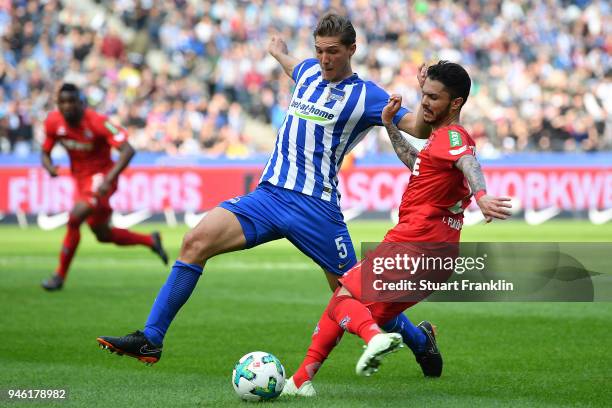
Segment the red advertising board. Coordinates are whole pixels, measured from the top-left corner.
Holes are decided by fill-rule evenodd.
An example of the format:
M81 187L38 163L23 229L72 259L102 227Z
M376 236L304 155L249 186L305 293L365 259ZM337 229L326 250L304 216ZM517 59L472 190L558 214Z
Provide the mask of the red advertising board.
M131 167L121 176L118 190L111 202L116 211L125 212L147 209L153 212L160 212L167 208L172 208L176 211L200 211L212 208L220 201L251 191L257 183L262 168L253 167L173 167L169 168L147 167ZM511 167L497 168L485 169L489 192L496 195L511 196L518 198L524 208L533 209L547 208L553 206L568 211L612 208L612 168ZM56 178L50 178L40 167L0 167L0 212L14 213L19 209L27 213L56 213L68 210L72 207L74 186L71 178L65 173ZM359 207L365 210L385 211L397 208L410 176L408 171L399 167L356 167L340 173L340 189L343 207Z

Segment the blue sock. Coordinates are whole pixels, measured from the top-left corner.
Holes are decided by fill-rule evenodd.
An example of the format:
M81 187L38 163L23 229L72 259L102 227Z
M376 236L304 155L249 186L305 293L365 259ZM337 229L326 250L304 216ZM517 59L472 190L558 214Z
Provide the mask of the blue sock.
M187 264L177 260L173 266L165 284L160 290L151 310L145 326L144 333L145 337L151 342L156 345L162 345L164 337L168 328L178 311L187 300L195 287L202 273L203 269L200 265Z
M402 337L404 343L415 353L424 351L426 343L426 337L422 330L414 325L403 313L401 313L388 322L382 326L382 329L389 332L399 333Z

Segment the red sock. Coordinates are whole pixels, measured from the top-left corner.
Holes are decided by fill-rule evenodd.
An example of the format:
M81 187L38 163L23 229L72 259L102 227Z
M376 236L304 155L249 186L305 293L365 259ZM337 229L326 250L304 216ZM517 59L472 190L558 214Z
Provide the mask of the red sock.
M153 238L149 235L132 232L128 230L124 229L116 228L111 228L111 232L109 242L116 243L114 244L122 246L135 245L143 245L149 247L153 247Z
M60 253L59 263L56 274L65 279L69 269L72 260L80 241L80 227L81 221L71 216L68 221L66 234L63 243Z
M360 337L367 343L377 334L382 332L380 328L373 319L371 313L364 304L349 296L340 296L334 295L328 309L330 312L330 317L342 328L351 333L356 334Z
M295 384L298 389L304 382L312 379L330 353L340 340L344 332L340 326L329 317L328 311L326 308L313 334L311 343L304 359L298 370L294 373L293 378Z

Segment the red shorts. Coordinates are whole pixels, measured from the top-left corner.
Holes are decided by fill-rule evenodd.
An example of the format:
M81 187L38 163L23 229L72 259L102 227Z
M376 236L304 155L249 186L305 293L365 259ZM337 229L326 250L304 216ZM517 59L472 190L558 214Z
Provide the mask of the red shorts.
M358 300L367 307L370 311L375 322L380 325L387 323L390 319L396 316L400 313L419 302L364 302L362 299L362 288L361 261L350 270L343 275L339 280L340 284L348 290L354 298Z
M442 225L436 228L435 235L440 236L444 231L448 234L446 240L425 242L422 236L417 237L420 232L415 233L409 223L400 223L387 233L383 242L371 255L376 256L391 257L401 248L402 253L410 254L415 257L419 257L424 253L428 256L437 257L458 256L458 245L454 245L459 239L459 230L457 234L449 232L446 226ZM370 280L365 280L361 270L365 261L361 261L339 279L340 284L348 290L354 298L363 303L371 312L374 320L379 324L383 324L399 313L418 303L420 300L408 301L395 300L391 301L371 301L372 298L391 299L399 299L391 293L388 297L382 293L373 293L375 290L368 285L364 292L364 286L370 284ZM439 270L427 271L418 271L416 276L424 276L437 281L446 281L453 271ZM410 296L410 300L417 298L423 300L432 292L414 292L414 297Z
M428 242L432 243L439 242L459 242L463 219L462 215L455 215L453 216L442 216L423 219L422 218L416 219L407 217L386 233L383 242Z
M100 197L96 192L99 186L104 179L106 173L97 173L87 176L75 178L76 188L74 199L75 203L80 202L86 203L93 211L88 217L86 221L89 225L109 224L108 223L112 214L112 208L110 205L110 198L117 189L117 182L113 183L109 192L104 196Z

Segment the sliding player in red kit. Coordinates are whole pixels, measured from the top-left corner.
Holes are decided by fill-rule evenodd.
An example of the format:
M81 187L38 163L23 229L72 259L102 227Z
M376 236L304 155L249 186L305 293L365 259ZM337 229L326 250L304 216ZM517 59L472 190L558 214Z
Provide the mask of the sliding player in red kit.
M405 139L391 120L401 105L401 96L392 95L382 114L382 119L398 156L413 171L401 203L399 223L387 233L381 246L405 245L416 248L411 256L417 257L428 244L456 247L459 241L464 209L469 205L472 195L489 223L493 218L506 219L510 214L510 198L498 198L487 195L484 176L475 156L475 145L468 133L459 123L459 113L469 94L471 81L466 71L458 64L443 61L427 68L427 76L422 89L423 94L419 117L433 128L431 136L420 153ZM396 333L383 333L380 326L399 313L414 305L417 301L368 301L362 273L363 262L358 264L339 279L341 286L334 293L316 328L305 358L298 370L286 383L283 395L316 396L311 380L345 331L359 335L368 345L356 365L356 374L369 376L376 371L383 357L402 346L402 337ZM423 344L413 350L417 361L426 377L439 377L442 372L442 358L437 346L433 326L425 320L418 325L425 335Z
M54 275L42 283L43 288L50 291L62 289L70 264L80 241L80 225L86 221L99 242L111 242L117 245L143 245L152 249L167 265L167 256L162 246L160 234L156 231L149 235L136 233L123 229L111 227L109 223L112 211L109 201L111 196L116 190L119 175L128 165L135 152L127 140L127 135L124 129L115 126L104 116L84 107L78 87L67 82L59 89L57 99L58 110L50 113L45 121L45 139L42 146L42 165L52 177L56 177L58 172L51 159L51 151L56 142L62 144L68 153L71 165L71 172L76 188L74 206L70 213L66 233L60 255L59 264ZM115 164L111 158L111 148L117 148L121 155Z

